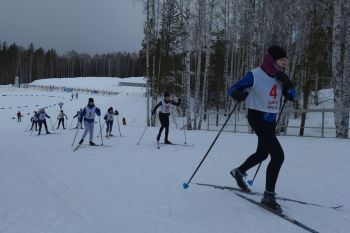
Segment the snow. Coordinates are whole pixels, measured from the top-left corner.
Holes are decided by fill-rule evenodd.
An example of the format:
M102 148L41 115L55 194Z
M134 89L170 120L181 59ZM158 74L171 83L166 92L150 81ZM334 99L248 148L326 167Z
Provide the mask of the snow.
M76 78L65 78L43 79L37 80L32 83L34 85L50 86L51 85L60 87L75 88L84 88L94 90L109 90L107 91L113 90L118 91L121 89L118 88L119 82L127 82L141 84L145 84L146 80L142 77L131 77L126 79L124 78L117 78L101 77L95 78L97 77L78 77ZM132 90L134 89L129 89Z
M145 90L139 87L119 87L113 78L90 78L80 79L45 80L46 85L62 85L70 87L111 89L120 93L115 96L93 96L96 104L104 113L110 105L120 112L119 119L122 137L119 137L117 121L113 127L114 138L103 138L105 144L113 147L92 147L84 145L74 153L71 146L76 130L57 130L60 134L35 136L25 131L33 111L46 106L53 124L59 111L58 102L64 102L63 108L68 117L68 125L76 111L87 104L88 95L80 94L78 99L70 100L70 93L60 92L48 92L29 89L20 89L7 86L0 86L0 128L2 135L0 142L0 233L22 232L31 233L45 232L60 233L158 232L176 233L185 232L197 233L268 232L296 233L304 230L238 197L231 192L204 187L193 184L186 191L182 187L182 183L187 181L211 144L217 133L212 131L186 131L187 144L194 144L194 147L161 145L160 150L156 149L155 140L158 128L148 128L139 146L136 145L145 127L146 113L146 105ZM277 185L278 195L328 206L343 204L342 208L338 210L280 201L282 207L287 214L321 232L350 232L350 189L348 180L350 157L350 148L348 140L326 138L279 137L286 156ZM257 142L256 135L224 132L220 137L193 180L197 182L231 186L236 186L228 172L245 160L248 155L254 152ZM254 191L264 191L265 173L267 162L264 162L252 187ZM176 129L171 120L170 138L173 142L184 143L184 132ZM13 118L19 109L24 115L21 123ZM95 142L100 143L101 139L96 137L99 131L98 122L95 127ZM255 167L248 173L248 180L253 178ZM120 120L125 117L127 125L122 125ZM79 130L77 140L83 132ZM76 124L75 118L72 125Z

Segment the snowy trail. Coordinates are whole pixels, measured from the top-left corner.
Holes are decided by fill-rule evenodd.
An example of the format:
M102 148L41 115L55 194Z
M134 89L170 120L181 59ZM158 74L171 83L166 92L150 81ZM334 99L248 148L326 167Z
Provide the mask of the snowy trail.
M196 233L217 232L227 233L238 232L275 232L292 233L305 231L241 199L231 192L193 185L187 190L182 189L182 183L188 179L215 137L217 132L198 131L187 132L187 142L195 145L191 147L162 145L160 150L156 149L155 137L159 128L148 128L139 146L136 143L144 128L144 107L142 103L143 93L128 91L128 95L122 91L120 95L112 97L94 96L96 102L103 110L114 103L121 114L119 118L126 117L128 125L120 127L124 137L119 137L117 123L113 130L115 137L108 139L104 138L104 143L113 147L94 147L86 146L73 153L71 145L76 130L58 130L62 134L34 137L24 131L30 117L25 116L21 124L10 118L16 113L8 110L0 110L1 132L0 151L0 233L24 232L29 233L45 232L74 233L145 232L192 232ZM280 137L286 156L277 185L277 191L279 195L329 206L339 204L345 205L339 210L281 202L282 208L293 217L321 232L350 232L350 189L347 183L350 146L347 140L288 137ZM255 135L243 134L223 133L193 181L220 185L235 186L228 171L236 166L255 150L256 140ZM81 95L79 100L68 101L63 107L70 119L77 109L85 105L88 96ZM252 189L260 192L264 190L266 162L262 166ZM174 143L184 143L184 132L171 128L170 138ZM55 118L58 109L48 109L48 114ZM33 100L28 97L24 100L14 100L28 105ZM53 101L42 98L43 105ZM20 92L37 93L37 91L22 90ZM249 172L249 179L253 176L255 169ZM100 138L94 137L95 142L99 144ZM95 125L95 135L100 132ZM7 93L16 91L7 89Z

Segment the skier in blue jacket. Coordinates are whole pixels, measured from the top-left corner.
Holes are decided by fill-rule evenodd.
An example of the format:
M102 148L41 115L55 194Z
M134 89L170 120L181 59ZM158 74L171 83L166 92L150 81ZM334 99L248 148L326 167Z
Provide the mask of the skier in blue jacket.
M246 176L246 171L260 163L266 159L270 155L271 159L267 167L265 192L261 201L268 207L281 212L281 206L276 202L275 195L275 187L280 169L284 160L284 152L275 134L276 124L276 116L280 108L281 95L291 101L296 101L296 92L293 83L283 71L288 65L288 61L286 51L282 48L278 46L270 46L264 58L262 65L248 72L243 79L228 88L228 95L232 97L237 101L245 101L248 111L248 122L258 137L258 144L256 152L246 159L246 161L238 167L230 171L230 173L236 181L238 186L246 192L250 192L243 178Z
M95 117L95 113L98 116L102 115L100 109L95 106L93 98L89 98L88 103L88 104L83 110L79 118L80 123L84 118L84 123L85 129L81 139L78 144L82 144L88 132L89 132L89 136L90 138L89 142L91 146L96 146L96 145L93 141L93 136Z

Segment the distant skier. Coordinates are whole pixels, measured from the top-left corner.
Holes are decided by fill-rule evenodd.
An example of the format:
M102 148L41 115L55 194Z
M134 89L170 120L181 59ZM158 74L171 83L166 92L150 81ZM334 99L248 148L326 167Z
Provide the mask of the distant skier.
M47 115L45 111L45 109L41 109L38 114L38 116L39 130L38 135L42 134L41 133L42 124L44 124L46 132L46 134L50 134L50 132L49 132L47 127L46 118L50 118L51 117Z
M93 135L94 127L95 115L96 113L98 117L99 116L101 115L100 109L95 106L93 98L89 98L88 103L88 104L83 110L80 116L79 121L82 121L83 116L84 118L84 122L85 130L80 141L79 140L79 144L82 144L88 132L89 132L90 139L89 142L91 146L96 146L96 145L93 141Z
M113 111L113 109L114 108L110 107L104 117L104 119L106 122L106 137L110 137L114 135L111 133L114 119L114 115L118 115L119 114L117 110Z
M78 98L78 92L75 94L76 98L77 100Z
M80 124L81 129L83 129L82 124L82 119L80 117L82 113L83 110L81 108L80 111L77 111L76 115L73 116L73 118L76 118L76 116L78 120L77 125L75 128L76 130L79 126Z
M58 121L58 123L57 130L62 122L63 129L65 129L64 122L64 118L68 119L67 115L62 111L64 110L61 110L57 117Z
M159 118L161 125L159 132L156 139L158 143L159 141L163 130L165 127L165 136L164 143L167 144L173 144L168 140L169 128L169 119L170 113L174 105L175 106L179 106L181 103L181 98L178 99L178 102L173 102L175 101L171 100L169 92L164 92L164 99L159 102L152 110L152 114L153 116L156 112L157 108L161 107L159 114Z
M74 96L73 92L71 95L71 100L73 100Z
M18 110L17 115L18 122L21 122L21 118L23 117L22 113L19 111Z
M31 118L32 125L31 126L30 130L33 130L34 125L35 127L35 131L39 131L37 129L38 119L38 115L37 111L34 111L34 114Z
M271 159L267 167L266 176L266 182L265 191L261 202L273 210L281 211L280 205L276 202L275 195L275 187L280 169L284 160L284 152L275 134L276 122L276 116L279 111L280 106L281 94L283 94L289 101L296 101L296 92L293 84L288 77L283 71L288 64L287 54L284 49L278 46L270 46L261 66L254 69L247 73L242 80L239 81L228 89L228 95L232 97L237 101L245 101L248 111L248 122L258 137L258 144L256 152L249 157L245 162L238 167L230 171L230 173L236 181L238 186L245 191L250 192L244 180L245 172L265 160L270 153Z
M62 109L63 103L61 102L58 104L60 108L61 111Z

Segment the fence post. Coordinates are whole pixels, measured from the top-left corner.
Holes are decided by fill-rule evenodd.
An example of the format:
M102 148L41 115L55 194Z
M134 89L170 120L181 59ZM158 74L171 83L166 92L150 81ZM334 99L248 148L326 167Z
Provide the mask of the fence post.
M322 111L322 122L321 135L322 139L324 136L324 125L325 111Z
M207 113L207 131L209 131L210 117L210 115L208 111Z

